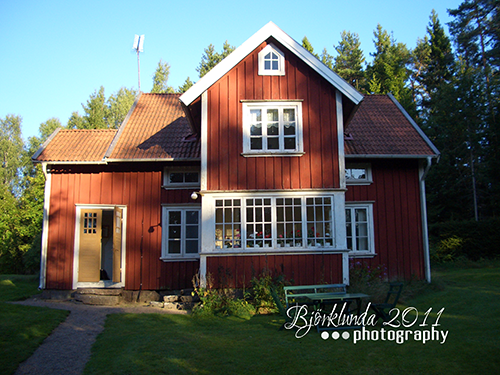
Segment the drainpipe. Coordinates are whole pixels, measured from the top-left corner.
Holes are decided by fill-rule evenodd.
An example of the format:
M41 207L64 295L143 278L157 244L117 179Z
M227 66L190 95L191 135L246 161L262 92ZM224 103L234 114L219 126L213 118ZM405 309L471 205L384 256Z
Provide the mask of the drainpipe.
M427 282L430 283L431 281L430 253L429 246L429 241L427 221L426 195L425 186L425 179L427 175L432 164L432 158L428 156L427 160L427 164L424 169L423 165L419 170L420 178L419 180L420 188L421 216L422 224L423 245L424 257L425 277Z
M43 215L42 238L41 248L40 271L40 279L39 288L40 290L45 289L46 283L46 264L48 244L49 215L50 200L51 180L51 174L48 173L47 168L47 163L42 163L42 169L45 179L44 198Z

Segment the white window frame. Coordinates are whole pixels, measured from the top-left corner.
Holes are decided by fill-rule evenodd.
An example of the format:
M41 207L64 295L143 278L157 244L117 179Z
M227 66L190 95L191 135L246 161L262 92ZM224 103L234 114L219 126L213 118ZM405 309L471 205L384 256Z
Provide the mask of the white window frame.
M346 218L346 245L348 242L349 237L353 238L352 239L352 249L349 249L349 256L374 256L375 254L374 236L373 207L373 203L361 203L345 202ZM367 214L367 236L368 245L367 243L368 250L358 250L356 238L358 237L358 224L355 220L355 209L365 209ZM351 223L352 232L350 237L347 227L349 223L347 220L347 210L350 210L351 214Z
M285 76L285 56L275 45L271 43L259 52L258 57L258 75L265 76ZM273 69L273 64L270 65L268 69L266 69L266 61L276 61L277 65L276 69ZM266 59L266 55L272 54L271 55L272 60Z
M368 185L373 183L372 174L372 169L370 163L350 163L346 162L345 171L346 176L345 179L347 185ZM354 170L357 169L365 169L365 178L348 178L349 172L350 170Z
M243 123L243 156L300 156L304 154L303 149L302 100L296 101L242 101ZM279 139L279 149L268 149L268 140L267 127L267 122L265 114L268 109L278 109L278 137L271 136ZM251 138L252 140L251 129L252 121L251 110L262 110L261 118L262 120L262 149L251 149ZM295 149L285 149L285 139L288 138L284 131L286 123L284 120L283 111L287 109L295 109Z
M187 167L165 167L164 170L163 179L163 183L162 187L165 189L180 189L195 188L199 188L201 179L201 173L199 168ZM198 182L184 182L186 181L175 183L176 182L171 182L169 176L173 173L182 173L184 176L189 173L198 173Z
M252 194L250 195L235 195L214 197L213 205L215 218L211 233L213 247L219 252L264 252L272 250L285 251L336 250L335 224L335 216L336 204L335 195L329 194L282 195L276 194ZM298 204L296 200L300 200L300 219L295 217L289 220L278 221L278 207L291 207ZM322 207L324 214L330 206L329 220L325 220L325 213L321 221L314 212L314 219L308 221L308 206L313 207ZM292 231L300 230L300 235L288 235L283 238L278 235L280 225L285 226L287 234L292 226ZM259 220L256 207L262 207L263 211L267 208L271 208L270 219L264 212ZM239 209L237 216L239 220L227 220L226 217L235 216L234 211L235 206ZM315 228L313 234L309 233L313 226L321 225L322 229ZM248 217L250 211L253 218Z
M199 254L201 246L201 209L200 205L162 205L162 239L161 260L180 260L199 259ZM168 252L169 240L169 218L168 213L172 211L180 211L182 216L181 223L181 229L180 240L181 246L179 254L172 254ZM198 236L196 239L198 242L198 253L186 253L186 211L198 211Z

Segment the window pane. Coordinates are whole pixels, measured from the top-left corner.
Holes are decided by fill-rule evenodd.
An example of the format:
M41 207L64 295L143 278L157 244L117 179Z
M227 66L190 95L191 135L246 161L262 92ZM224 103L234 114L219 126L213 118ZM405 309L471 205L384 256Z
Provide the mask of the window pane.
M366 222L367 220L367 214L366 209L356 209L355 211L356 221L358 222L363 221L361 222Z
M181 245L180 241L169 241L168 249L168 253L171 254L180 254L181 250Z
M268 149L271 150L278 150L279 148L279 138L275 137L268 139Z
M287 135L295 135L295 123L291 123L284 126L284 134Z
M181 227L179 226L169 226L169 238L172 239L180 239L181 237Z
M272 70L278 70L279 68L278 61L274 61L273 59L272 64Z
M186 242L186 253L189 254L194 254L198 253L198 240L189 240L187 241Z
M295 109L291 108L286 108L288 109L283 109L283 120L286 122L294 122L295 120Z
M271 122L275 122L279 121L279 116L278 109L268 109L267 112L267 121Z
M285 138L285 149L290 150L292 150L296 148L295 141L295 137L291 137L293 138Z
M252 125L250 130L250 134L254 136L262 135L262 125L260 124L255 124L257 125Z
M182 173L170 173L170 183L183 183L184 181L184 174Z
M267 134L268 136L277 135L279 134L278 127L278 123L276 122L277 123L272 122L274 123L268 123L267 128Z
M186 229L186 238L198 238L198 226L187 226Z
M264 69L267 70L271 70L271 61L267 60L265 60L264 63Z
M198 211L186 211L186 224L198 224L199 220L199 215Z
M262 150L262 139L260 138L252 138L251 141L251 149L254 150Z
M181 212L179 211L170 211L169 214L169 224L180 224L181 222Z
M251 109L250 112L251 119L251 123L254 123L262 121L262 118L261 109Z
M186 173L185 176L185 182L188 183L195 183L199 182L199 175L197 172L193 172L191 173Z

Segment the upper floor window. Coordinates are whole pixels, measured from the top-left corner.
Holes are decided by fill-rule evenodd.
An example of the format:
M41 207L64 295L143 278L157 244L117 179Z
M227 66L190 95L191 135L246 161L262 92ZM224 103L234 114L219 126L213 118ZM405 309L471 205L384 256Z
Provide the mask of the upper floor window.
M186 168L166 168L164 172L164 180L163 184L165 188L179 188L200 187L200 172L198 169Z
M301 102L247 102L243 104L243 123L244 129L243 133L244 143L243 148L244 154L295 154L303 152L302 133L302 109Z
M373 182L372 177L371 168L370 164L366 163L361 163L351 164L347 163L345 171L346 181L347 184L369 184Z
M272 44L268 44L263 50L259 52L258 57L259 71L258 75L285 75L285 63L284 54Z

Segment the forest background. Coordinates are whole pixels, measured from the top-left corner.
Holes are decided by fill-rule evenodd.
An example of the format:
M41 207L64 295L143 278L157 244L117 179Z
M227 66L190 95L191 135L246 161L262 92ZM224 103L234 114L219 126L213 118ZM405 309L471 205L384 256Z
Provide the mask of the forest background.
M499 96L500 92L500 0L464 0L457 9L448 10L453 21L443 26L434 10L430 15L426 34L411 48L397 41L396 36L386 30L379 24L373 32L375 52L370 54L370 62L360 48L359 34L345 30L331 54L326 48L318 53L305 36L301 44L326 65L365 95L392 93L414 119L440 151L439 161L432 166L426 179L427 204L432 256L435 261L446 261L466 257L470 259L491 258L500 255L498 248L500 241L500 154ZM22 118L17 115L8 115L0 121L0 273L35 273L39 271L45 178L41 166L33 164L31 158L37 150L57 128L76 129L95 129L118 128L128 112L139 92L135 89L123 87L106 98L104 86L90 95L86 103L82 103L82 114L75 110L65 125L54 117L39 125L39 135L24 140L21 133ZM175 88L168 85L170 65L161 59L153 76L152 93L183 93L194 84L188 76L182 86ZM212 44L205 49L197 69L200 78L235 49L226 41L219 53Z

